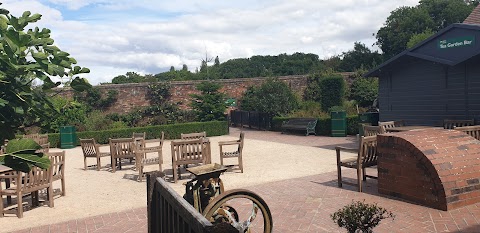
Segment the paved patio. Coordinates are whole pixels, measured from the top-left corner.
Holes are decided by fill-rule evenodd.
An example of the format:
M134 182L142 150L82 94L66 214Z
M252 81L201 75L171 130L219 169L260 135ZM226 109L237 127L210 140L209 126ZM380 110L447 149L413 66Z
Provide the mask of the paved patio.
M369 203L376 203L397 215L394 220L389 219L383 220L379 226L375 228L375 232L480 232L480 204L465 207L451 211L442 211L410 203L378 194L376 181L369 178L365 185L364 193L358 193L355 188L346 185L342 188L338 188L336 181L336 171L316 175L268 183L247 188L257 193L265 199L269 206L273 216L274 226L274 232L347 232L334 224L330 217L331 214L343 206L357 200ZM147 232L146 207L97 216L56 224L22 230L17 232ZM286 135L273 132L248 130L249 138L263 140L327 148L332 148L337 145L350 146L355 144L355 137L339 138L292 135ZM347 178L355 179L354 170L350 171L345 170L344 174ZM238 129L232 129L230 133L238 135ZM375 172L371 168L368 172Z

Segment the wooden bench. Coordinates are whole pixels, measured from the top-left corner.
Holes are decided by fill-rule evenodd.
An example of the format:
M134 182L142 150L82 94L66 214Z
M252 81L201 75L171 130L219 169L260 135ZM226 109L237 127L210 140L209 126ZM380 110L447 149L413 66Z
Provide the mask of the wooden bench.
M315 118L293 118L289 120L284 122L283 123L281 127L282 131L282 133L284 133L288 130L299 131L306 131L306 136L307 136L311 133L315 134L316 136L315 128L317 123L317 119Z
M233 232L234 228L230 224L225 222L216 224L214 225L209 221L182 197L167 183L160 177L164 177L164 173L160 172L154 172L150 173L147 173L147 208L148 230L149 233L169 233L173 232L184 233L216 233Z
M456 130L461 131L477 139L478 140L480 140L480 125L475 125L473 126L455 127L453 128Z

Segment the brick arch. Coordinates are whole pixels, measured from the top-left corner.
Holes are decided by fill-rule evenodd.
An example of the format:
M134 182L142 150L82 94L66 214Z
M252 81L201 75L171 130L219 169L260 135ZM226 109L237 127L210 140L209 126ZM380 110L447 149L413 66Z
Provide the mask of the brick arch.
M475 203L480 202L480 142L464 133L455 130L433 129L424 129L413 131L378 135L378 151L379 155L378 164L378 179L379 193L397 197L411 201L437 209L448 210Z

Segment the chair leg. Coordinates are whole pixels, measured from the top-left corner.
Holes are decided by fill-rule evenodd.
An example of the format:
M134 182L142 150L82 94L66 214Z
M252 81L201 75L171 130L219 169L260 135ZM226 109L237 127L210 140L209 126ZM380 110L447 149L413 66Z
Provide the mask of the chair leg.
M240 156L238 157L239 167L241 171L242 174L243 172L243 164L242 157Z
M97 171L99 171L101 166L101 158L99 157L97 157Z
M342 187L342 176L341 171L341 167L337 162L337 171L338 179L337 177L338 187Z
M50 185L47 190L48 197L49 201L49 206L50 208L54 207L53 191L53 189L51 185Z
M177 181L177 167L178 166L174 165L172 167L173 179L175 184Z
M111 165L112 163L112 170L114 174L116 172L117 160L116 158L112 158Z
M86 157L84 157L84 170L87 170L86 159Z
M0 195L0 218L4 217L4 209L3 200L2 196L4 195Z
M66 195L65 186L65 178L63 177L62 176L61 181L62 191L61 196L65 196Z
M19 193L17 197L17 217L19 218L23 218L23 204L22 195L24 194L20 193Z
M139 176L138 180L141 182L142 182L143 178L142 180L143 176L143 166L139 165L138 170L137 168Z
M361 192L362 192L362 170L361 168L357 168L357 178L358 184L357 182L358 187L358 191Z

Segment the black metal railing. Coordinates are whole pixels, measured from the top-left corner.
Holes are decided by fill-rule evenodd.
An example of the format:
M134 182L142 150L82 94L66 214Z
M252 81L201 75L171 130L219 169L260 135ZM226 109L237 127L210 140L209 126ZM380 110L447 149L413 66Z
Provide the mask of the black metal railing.
M272 118L274 118L270 115L271 114L258 112L248 111L232 110L230 113L231 123L233 126L240 127L246 127L260 129L264 130L268 130L271 128Z

